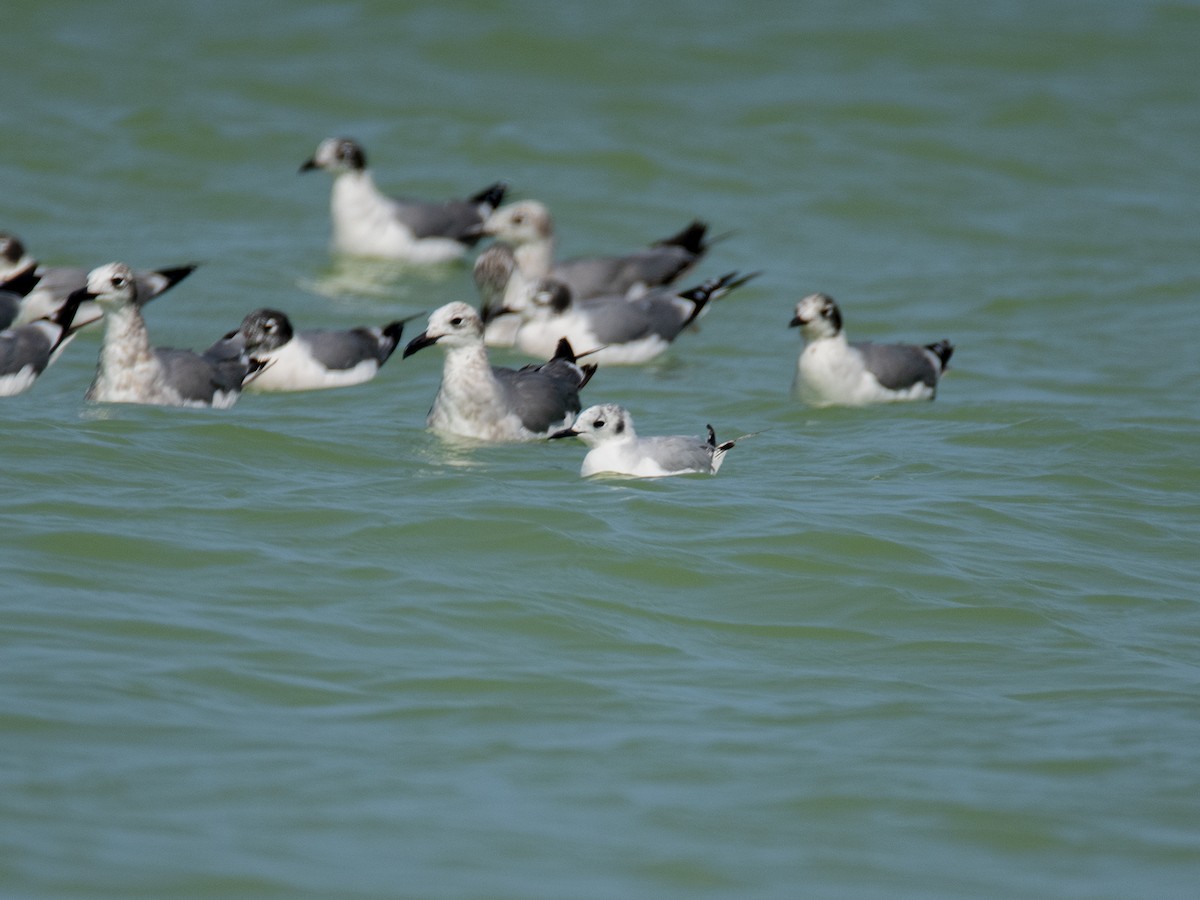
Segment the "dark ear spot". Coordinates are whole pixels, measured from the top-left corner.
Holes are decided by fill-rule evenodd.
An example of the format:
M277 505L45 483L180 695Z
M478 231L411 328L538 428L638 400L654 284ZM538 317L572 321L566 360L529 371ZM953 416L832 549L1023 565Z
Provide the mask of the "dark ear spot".
M841 331L842 327L842 319L839 308L835 305L831 304L827 310L827 317L833 326L837 331Z
M615 432L618 434L622 434L625 429L625 424L623 420L619 420L615 428Z

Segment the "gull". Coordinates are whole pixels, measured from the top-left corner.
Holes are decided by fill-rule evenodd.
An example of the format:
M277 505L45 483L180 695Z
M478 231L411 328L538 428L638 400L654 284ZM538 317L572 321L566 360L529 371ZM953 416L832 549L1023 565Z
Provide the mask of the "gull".
M933 399L940 379L954 350L954 346L945 340L922 346L910 344L849 343L844 332L841 313L835 301L824 293L814 293L800 300L789 326L800 328L805 345L798 358L794 391L809 404L817 406L842 405L863 405L886 402Z
M17 395L29 389L46 368L55 361L74 336L76 330L72 326L79 304L79 299L66 301L51 317L0 331L0 397Z
M67 266L42 266L28 254L19 239L10 234L0 234L0 289L6 289L12 284L31 277L36 280L28 287L10 324L18 325L53 316L71 293L86 287L89 270L83 267ZM138 285L139 296L145 298L142 302L148 302L181 281L196 269L195 263L153 270L141 270L133 273ZM82 302L75 315L73 329L81 328L98 320L102 313L93 302ZM4 307L0 304L0 323L3 323Z
M442 380L427 418L427 426L440 434L494 442L528 441L548 437L552 432L571 425L580 408L579 392L595 372L595 365L579 366L568 341L562 341L553 357L547 363L515 369L491 366L483 339L483 324L477 312L466 303L452 302L431 313L427 329L406 346L404 358L435 343L445 348Z
M71 295L72 299L96 301L103 310L106 327L95 377L85 396L89 401L106 403L121 402L174 406L227 408L236 401L245 383L259 371L261 364L250 361L239 342L226 339L219 340L202 353L180 349L151 347L140 308L149 299L141 295L135 273L124 263L111 263L94 269L88 276L87 286Z
M404 319L379 327L361 327L343 330L295 330L288 316L278 310L264 308L248 313L238 330L227 335L227 339L240 340L249 357L265 364L259 375L245 386L251 392L283 392L325 389L360 384L373 379L396 348L402 336Z
M706 425L707 438L692 436L660 436L641 438L635 433L632 417L623 407L615 404L603 404L588 408L579 414L573 426L551 434L550 438L578 437L591 448L583 460L580 474L584 477L600 474L624 475L638 477L659 477L692 473L717 474L726 454L737 442L732 440L717 444L712 425Z
M574 301L568 286L554 278L542 279L532 293L514 337L515 346L529 355L543 356L564 336L575 346L586 350L600 365L627 365L648 362L666 351L679 334L705 311L708 305L754 278L759 272L741 276L735 271L683 291L657 287L635 298L613 295Z
M627 294L670 283L694 266L709 248L705 240L707 225L697 219L677 234L656 242L646 249L623 256L590 256L555 262L555 236L553 219L546 205L536 200L524 200L501 207L493 212L482 225L482 232L513 248L518 266L527 279L534 280L552 275L569 286L574 296L581 298L605 294Z
M507 186L499 181L468 198L436 202L388 197L377 188L362 147L350 138L329 138L321 142L313 156L300 167L301 172L323 168L333 176L331 207L334 249L342 254L434 264L458 260L480 240L480 224L501 204Z

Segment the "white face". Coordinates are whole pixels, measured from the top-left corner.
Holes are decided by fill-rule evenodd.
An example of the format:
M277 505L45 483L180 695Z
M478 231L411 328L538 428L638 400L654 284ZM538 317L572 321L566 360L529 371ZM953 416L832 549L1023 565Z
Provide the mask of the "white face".
M425 334L429 338L447 346L463 346L482 341L483 328L481 320L475 309L465 303L454 302L437 309L431 314Z
M616 440L633 435L632 419L623 408L615 404L604 404L590 407L579 414L572 428L579 438L591 447L606 441Z
M115 262L94 269L88 274L87 289L101 305L117 305L133 303L136 298L136 285L133 272L126 264Z
M553 221L547 208L538 201L527 200L507 205L495 210L483 225L483 231L503 242L515 245L541 240L550 237L553 232Z
M825 294L817 293L805 297L797 304L795 316L791 324L800 327L805 340L834 336L840 332L842 327L840 311L832 298Z

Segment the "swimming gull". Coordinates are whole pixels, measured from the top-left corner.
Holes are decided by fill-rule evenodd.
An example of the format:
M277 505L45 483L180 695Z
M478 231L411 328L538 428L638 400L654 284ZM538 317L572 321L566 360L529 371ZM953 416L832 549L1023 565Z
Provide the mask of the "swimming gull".
M104 311L105 329L96 375L86 395L87 400L105 403L120 402L177 406L228 408L236 401L246 381L255 376L263 364L250 361L239 341L220 339L202 353L180 349L151 347L140 307L149 299L141 295L134 272L123 263L112 263L94 269L89 275L86 287L72 294L72 298L95 300Z
M427 329L406 346L404 358L435 343L445 348L442 380L427 418L427 425L440 434L496 442L537 440L571 424L580 408L579 392L595 372L595 365L579 366L568 341L562 341L550 362L513 369L491 365L483 339L483 324L477 312L466 303L454 302L439 308L430 315Z
M934 399L940 378L954 350L954 346L945 340L922 346L910 344L849 343L844 332L841 313L835 301L826 294L816 293L800 299L790 326L800 328L805 345L798 359L793 390L810 405L862 405L885 402Z
M71 293L86 287L89 273L88 268L72 266L42 266L26 252L19 239L10 234L0 234L0 284L31 272L37 279L25 295L11 324L21 324L52 317ZM196 269L195 263L152 270L141 270L133 273L138 285L138 294L147 302L177 284ZM101 314L97 305L89 301L81 304L75 315L73 329L81 328L99 319Z
M51 317L0 331L0 397L16 395L28 390L48 366L55 361L74 336L75 330L72 326L80 300L65 301Z
M230 339L240 339L248 356L266 364L258 376L245 386L251 392L283 392L325 389L361 384L374 378L399 344L405 319L379 327L362 327L340 330L295 330L288 316L279 310L261 308L247 314L237 331L225 336Z
M623 365L644 363L662 354L686 327L694 322L707 308L708 304L724 296L758 275L754 273L744 276L731 272L684 291L658 288L636 297L613 295L574 300L568 287L556 278L542 279L532 293L515 334L515 346L529 355L544 356L564 335L578 350L587 352L599 365Z
M707 225L699 220L693 221L679 233L655 242L647 249L621 256L590 256L555 262L555 234L553 218L545 204L535 200L523 200L499 208L483 223L482 232L513 248L517 263L527 279L534 280L551 275L569 286L574 296L582 298L606 294L627 294L670 283L692 268L705 253L710 245L705 242Z
M469 198L435 202L388 197L377 188L363 150L356 141L344 137L327 139L321 142L313 156L300 167L301 172L322 168L332 174L331 211L334 249L343 254L403 260L416 263L441 263L460 259L481 237L480 225L502 202L507 185L497 181Z
M642 477L658 477L694 473L717 474L726 454L736 443L732 440L717 444L712 425L707 425L707 438L688 436L660 436L641 438L635 433L632 417L623 407L615 404L603 404L588 408L579 414L573 426L550 435L551 438L578 437L591 448L583 460L580 474L584 477L599 474L609 474Z

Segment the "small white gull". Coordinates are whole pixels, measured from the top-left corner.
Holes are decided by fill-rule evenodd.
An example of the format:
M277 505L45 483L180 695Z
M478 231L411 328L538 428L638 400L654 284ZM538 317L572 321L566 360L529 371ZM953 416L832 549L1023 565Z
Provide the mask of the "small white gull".
M934 399L940 379L954 350L954 346L945 340L925 345L891 343L849 342L846 337L839 308L831 296L816 292L800 300L789 326L800 328L805 345L798 358L794 387L795 393L809 404L816 406L843 405L863 405L888 402Z
M568 342L562 341L554 357L545 363L513 369L491 365L483 339L483 324L477 312L466 303L453 302L432 312L426 330L407 344L404 357L438 343L445 351L442 380L427 418L427 426L440 434L493 442L535 441L571 424L580 408L579 393L595 371L595 365L579 366Z
M580 474L584 477L600 474L623 475L637 477L660 477L684 474L717 474L726 454L736 443L732 440L718 444L712 426L706 426L707 437L687 436L669 436L639 437L634 430L632 416L622 407L615 404L603 404L588 408L580 413L572 427L553 433L550 438L578 437L591 448L583 460Z
M502 202L507 185L496 182L469 198L434 201L388 197L377 188L361 145L348 138L329 138L321 142L313 156L300 167L301 173L322 168L332 175L331 209L334 250L343 254L433 264L458 260L481 239L481 224Z

